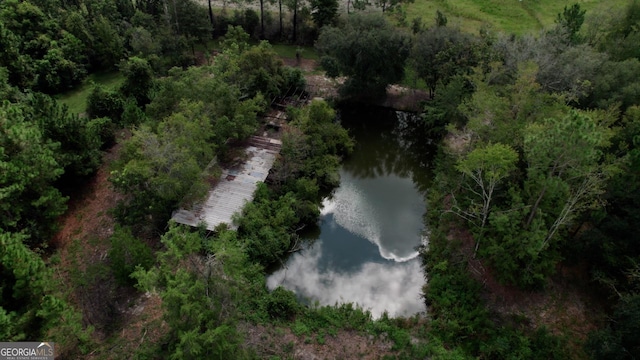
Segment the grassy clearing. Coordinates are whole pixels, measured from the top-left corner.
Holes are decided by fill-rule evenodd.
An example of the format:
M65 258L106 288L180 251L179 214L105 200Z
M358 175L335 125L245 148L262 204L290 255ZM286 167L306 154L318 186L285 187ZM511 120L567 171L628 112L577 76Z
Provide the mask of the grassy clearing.
M124 78L121 73L117 71L100 73L89 75L82 85L74 89L55 96L58 101L68 106L70 112L80 114L86 112L87 99L93 87L93 84L99 84L108 89L114 89L120 86L124 82ZM310 46L299 47L299 46L284 44L272 44L273 50L281 57L295 59L296 50L301 48L301 56L305 59L309 59L318 60L319 58L315 49ZM205 51L215 49L220 50L220 40L209 41L206 47L201 45L196 49L200 51Z
M68 106L71 113L83 113L86 111L87 99L92 89L94 84L99 84L108 89L114 89L120 86L124 81L123 75L117 71L102 73L92 74L86 79L82 85L75 89L58 95L56 97L58 101Z
M319 57L314 47L310 46L298 46L286 44L271 44L274 50L280 57L289 58L295 58L296 50L300 48L302 58L315 60L319 60Z
M435 14L438 9L447 16L450 25L457 26L464 30L477 33L482 25L489 25L498 31L509 33L522 34L530 32L534 32L553 25L557 15L567 6L577 3L589 13L624 8L629 0L612 0L608 1L598 0L454 0L435 0L433 1L416 1L406 6L407 16L409 21L417 17L421 17L423 22L428 26L435 24Z

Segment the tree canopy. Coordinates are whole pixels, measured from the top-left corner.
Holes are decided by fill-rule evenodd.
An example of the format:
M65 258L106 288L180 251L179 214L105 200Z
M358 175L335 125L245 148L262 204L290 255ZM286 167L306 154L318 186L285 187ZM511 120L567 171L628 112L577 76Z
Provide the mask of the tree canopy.
M400 81L404 74L404 68L410 45L409 38L403 31L393 27L383 16L370 14L353 14L345 24L339 27L325 27L321 32L316 44L317 49L322 54L321 62L330 77L346 76L347 79L341 90L343 94L353 96L357 95L372 96L378 96L384 93L387 85Z
M555 17L556 25L535 34L506 35L484 27L478 37L459 29L449 4L436 12L435 26L414 19L411 33L404 0L349 0L344 19L335 0L279 0L279 25L259 0L259 14L248 2L232 1L243 10L215 12L194 0L4 0L0 6L0 340L52 339L66 348L86 349L93 317L82 318L72 305L104 294L85 284L111 281L103 305L108 323L120 307L112 293L132 294L132 285L161 296L167 331L156 346L130 356L144 358L259 357L242 346L237 320L290 326L322 341L325 329L301 330L309 313L313 323L333 324L343 317L358 324L371 318L346 306L332 311L297 305L294 294L282 288L267 293L264 268L277 263L300 243L299 229L318 222L320 199L338 185L340 162L355 146L329 102L314 100L302 108L287 108L288 123L281 128L282 149L266 183L259 185L254 198L235 219L237 232L220 227L213 233L166 224L172 209L198 201L221 172L217 161L226 157L231 143L245 139L260 129L259 117L272 101L303 90L306 81L300 69L288 68L268 43L251 44L251 38L287 38L296 44L310 44L319 33L316 45L328 76L344 78L340 100L378 100L390 84L420 87L431 94L420 115L397 133L383 135L402 142L401 151L376 150L364 156L383 158L390 169L401 155L434 170L428 193L429 246L421 250L428 280L424 292L429 314L429 322L382 319L365 329L411 349L407 358L566 358L562 338L522 315L510 316L485 308L486 289L468 269L483 263L499 281L531 290L543 289L559 266L577 265L591 274L594 291L611 301L608 320L586 340L586 351L595 359L640 357L638 338L640 311L640 242L636 225L640 222L640 1L634 0L608 14L588 14L579 3L567 6ZM112 163L110 180L122 200L112 212L119 222L104 239L98 263L80 270L82 278L58 266L60 257L47 246L76 186L87 182L102 162L103 151L121 140L121 156ZM55 98L103 71L123 74L123 86L94 86L88 97L86 114L73 114ZM428 165L421 147L443 139L437 160ZM425 333L431 337L424 349L411 338ZM348 14L373 4L383 12ZM212 54L210 37L226 34ZM282 4L294 17L283 24ZM371 166L359 170L362 177L379 170ZM365 123L371 108L342 110L360 111ZM78 288L65 293L69 281Z
M442 82L445 86L455 75L469 74L477 62L476 48L473 38L458 29L444 26L436 26L418 34L415 40L411 54L411 62L418 76L425 80L431 96L433 96L437 85Z

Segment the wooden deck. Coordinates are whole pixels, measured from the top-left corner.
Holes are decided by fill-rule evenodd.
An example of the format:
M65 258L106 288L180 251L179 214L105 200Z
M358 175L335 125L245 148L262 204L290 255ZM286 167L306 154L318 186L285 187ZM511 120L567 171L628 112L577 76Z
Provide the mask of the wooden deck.
M235 229L232 218L235 213L240 212L245 204L253 199L253 195L258 183L265 180L281 148L281 141L266 137L252 136L246 149L247 159L243 164L224 170L218 183L208 194L206 201L195 205L192 209L180 209L173 213L172 219L179 223L197 227L201 223L205 223L207 230L213 230L219 224L224 223L228 224L230 228Z

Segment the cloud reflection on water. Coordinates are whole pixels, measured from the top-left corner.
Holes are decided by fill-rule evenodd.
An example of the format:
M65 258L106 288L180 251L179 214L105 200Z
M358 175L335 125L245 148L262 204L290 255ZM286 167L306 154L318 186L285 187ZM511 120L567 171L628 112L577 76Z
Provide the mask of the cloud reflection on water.
M351 273L346 273L330 270L323 272L319 272L319 261L322 255L322 240L317 240L312 246L292 256L287 263L287 267L279 270L272 274L267 280L267 287L272 290L281 285L304 298L308 298L312 301L318 301L320 305L333 305L337 303L353 302L370 311L374 318L379 318L386 309L390 316L409 316L424 310L424 304L421 298L421 290L424 280L419 261L415 260L402 263L389 262L379 263L370 262L363 264L361 268Z
M385 259L403 262L415 258L418 254L416 248L421 242L421 234L423 226L422 216L425 206L424 201L409 178L400 177L392 174L386 176L371 179L354 177L349 172L341 171L341 185L331 199L324 199L321 215L333 214L333 221L350 232L366 239L378 246L380 254Z
M386 310L390 316L409 316L426 310L420 293L425 280L416 249L425 238L421 235L424 226L423 215L426 207L423 195L413 182L410 167L403 172L386 171L370 176L359 174L356 166L350 167L345 163L340 172L341 182L332 197L323 202L320 238L304 250L289 257L285 267L268 276L267 285L272 290L281 285L295 292L298 296L323 305L333 305L337 303L355 303L368 310L377 318ZM370 151L361 149L363 157L358 160L371 164L379 161L379 156L372 156ZM361 145L368 143L378 151L381 147L374 141L363 141ZM389 132L376 132L376 134L386 134ZM387 147L393 142L387 140Z

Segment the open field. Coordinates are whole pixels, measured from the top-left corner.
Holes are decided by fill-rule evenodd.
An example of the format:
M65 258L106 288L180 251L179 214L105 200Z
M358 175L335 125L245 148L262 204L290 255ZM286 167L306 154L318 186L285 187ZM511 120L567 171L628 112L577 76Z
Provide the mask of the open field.
M522 34L533 31L534 32L553 25L558 13L562 12L564 7L577 3L587 11L587 17L590 13L607 12L611 9L620 9L625 7L629 0L480 0L414 0L414 2L404 6L408 25L414 18L421 17L424 24L430 27L434 22L436 11L439 10L447 16L449 24L471 32L476 32L484 25L490 25L494 30L509 33ZM211 3L218 9L225 7L228 13L238 8L252 8L259 12L259 1L237 5L229 1L215 0ZM277 15L277 4L270 4L265 1L265 10ZM346 6L347 0L339 0L341 5L339 12L341 16L346 16ZM286 13L285 17L289 20L290 16L289 11L282 9ZM201 4L207 6L207 0L199 0ZM371 7L372 12L376 10Z
M590 13L606 12L610 9L623 9L629 1L625 0L612 0L608 1L598 0L454 0L416 0L406 6L407 19L411 24L412 18L421 17L424 24L430 26L435 22L435 14L438 9L448 17L449 24L470 32L476 32L484 25L490 25L494 30L508 33L521 34L529 32L534 32L553 25L558 13L562 12L565 6L570 6L575 3L579 3L582 9L587 10L587 18Z

